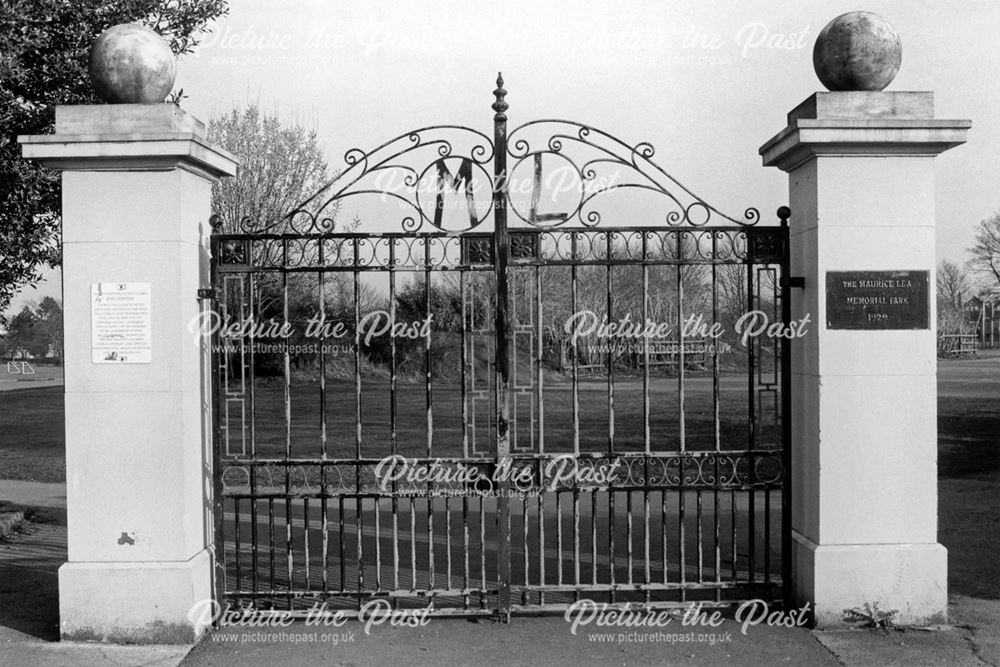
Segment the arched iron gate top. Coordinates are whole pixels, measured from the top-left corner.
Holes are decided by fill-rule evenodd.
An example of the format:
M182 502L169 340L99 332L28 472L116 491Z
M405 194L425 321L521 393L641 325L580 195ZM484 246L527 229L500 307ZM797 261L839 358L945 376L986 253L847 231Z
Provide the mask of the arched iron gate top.
M372 149L351 148L344 154L344 166L331 180L278 220L266 221L243 218L228 233L324 233L334 231L336 206L348 198L373 195L392 200L406 208L398 223L404 232L427 231L462 233L477 229L491 217L490 194L496 192L510 202L510 175L524 167L533 168L532 206L526 213L522 207L509 207L518 219L535 228L550 229L576 223L586 227L599 227L604 218L599 207L604 196L614 191L629 190L653 193L668 204L662 216L663 224L673 227L703 227L715 225L753 226L761 219L758 209L748 206L740 217L728 215L692 192L655 161L655 147L647 141L631 144L604 130L573 120L550 118L528 121L491 139L487 134L468 126L447 124L421 127L397 136ZM542 164L546 158L555 160L571 173L578 192L568 211L542 214L537 211ZM465 225L445 228L440 211L443 190L464 188L469 201L469 215ZM498 75L494 97L494 129L507 124L507 102L502 75ZM511 159L506 179L495 170L497 154ZM611 169L616 170L610 183L601 182Z

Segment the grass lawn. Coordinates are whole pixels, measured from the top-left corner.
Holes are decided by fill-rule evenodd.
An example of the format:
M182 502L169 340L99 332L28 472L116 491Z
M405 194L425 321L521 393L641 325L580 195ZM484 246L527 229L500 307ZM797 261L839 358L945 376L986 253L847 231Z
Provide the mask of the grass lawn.
M1000 486L1000 356L969 360L942 361L939 365L939 541L949 549L950 592L984 599L1000 599L1000 578L995 576L994 553L1000 541L1000 512L996 503ZM63 400L63 387L0 391L0 478L55 482L65 480ZM401 398L400 425L409 425L403 432L411 449L419 449L426 421L422 405L422 387L414 387L410 398ZM591 435L595 446L607 436L606 395L595 390L593 398L583 397L581 427L601 435ZM616 421L622 420L616 438L634 439L636 431L636 410L627 406L641 400L641 392L632 387L621 391L616 410ZM328 422L333 443L353 443L353 402L349 411L341 404L329 406ZM700 426L711 409L711 395L692 384L690 425L696 433L705 433ZM385 442L387 406L372 404L362 416L373 442ZM722 431L735 437L743 431L735 416L746 408L738 403L739 386L724 389L724 403L731 407L732 420L723 419ZM434 416L436 428L456 434L461 430L460 414L442 409ZM293 427L306 433L317 428L319 410L296 412L293 407ZM676 425L667 409L655 414L653 432L668 437ZM269 449L283 442L283 430L267 425L259 436ZM552 388L550 409L568 410L568 390ZM307 389L293 389L293 406L319 405ZM280 417L282 406L270 399L267 406L259 406L259 419ZM675 398L666 384L652 393L654 403L672 405ZM556 420L549 420L545 430L566 428ZM443 386L439 400L456 403ZM270 387L261 396L280 395Z
M0 479L14 479L44 482L60 482L65 481L64 390L62 386L34 389L0 391L0 448Z

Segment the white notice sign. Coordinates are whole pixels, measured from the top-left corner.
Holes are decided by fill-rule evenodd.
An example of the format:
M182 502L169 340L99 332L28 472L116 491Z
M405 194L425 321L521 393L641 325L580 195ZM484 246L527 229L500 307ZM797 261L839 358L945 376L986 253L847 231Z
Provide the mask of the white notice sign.
M151 363L151 305L149 283L99 283L91 285L92 299L92 363Z

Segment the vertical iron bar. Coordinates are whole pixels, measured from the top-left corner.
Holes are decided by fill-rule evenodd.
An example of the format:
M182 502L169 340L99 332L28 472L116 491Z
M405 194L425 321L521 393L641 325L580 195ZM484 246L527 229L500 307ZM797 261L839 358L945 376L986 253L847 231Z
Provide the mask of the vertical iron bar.
M647 328L649 323L649 267L647 263L649 258L648 233L643 232L641 246L642 302L643 354L643 438L645 455L643 464L644 470L643 511L643 559L644 563L643 584L647 586L645 601L648 605L651 598L648 586L651 582L650 561L650 508L649 499L650 471L649 466L651 454L649 345L649 333Z
M698 559L697 568L698 584L704 583L703 565L704 561L703 534L703 498L702 489L696 490L696 523L697 545L697 555Z
M452 539L451 516L451 495L445 496L445 521L446 543L445 547L446 551L446 577L447 581L446 586L450 591L453 587L452 580Z
M763 575L765 590L769 590L769 585L771 581L770 564L770 543L771 521L770 517L771 505L771 489L766 487L763 491L764 499L764 535L763 558L764 562Z
M425 374L426 444L428 458L432 457L433 433L433 409L432 368L431 337L428 333L424 340ZM432 317L432 288L431 283L432 279L431 268L431 237L424 237L424 262L425 268L424 281L425 315L428 319Z
M574 335L571 340L572 348L572 408L573 430L573 451L576 456L580 454L580 413L578 353L578 338ZM573 263L571 267L571 314L576 314L578 307L578 290L577 277L578 270L577 265L578 257L577 238L578 232L571 232L571 256Z
M215 601L224 609L227 591L225 553L225 508L222 478L222 446L223 436L220 416L222 407L220 365L225 353L221 348L222 338L218 327L214 327L209 342L209 348L211 375L212 444L213 464L213 490L212 501L214 524L214 562L213 581ZM220 246L218 235L221 220L213 216L210 222L212 229L210 240L210 284L215 294L215 299L210 301L208 307L219 311L218 295L225 295L219 276Z
M507 269L508 263L509 243L507 225L507 164L507 118L505 112L509 107L505 99L502 76L498 72L495 100L492 106L494 112L494 179L493 204L495 225L494 234L496 283L496 315L495 319L497 394L497 463L507 460L510 454L509 430L510 408L509 368L508 357L510 342L509 302ZM509 479L500 480L497 502L498 544L498 612L503 620L509 620L511 602L510 597L510 514L509 499L506 493L509 488Z
M326 368L325 345L325 337L320 337L319 344L320 375L319 382L320 404L320 433L321 457L326 460L327 454L327 430L326 407ZM320 321L325 324L325 273L318 272L318 286ZM321 256L323 244L320 242Z
M304 567L305 583L304 590L308 592L310 589L310 565L309 542L309 498L302 498L303 508L304 560L303 558Z
M650 536L651 531L650 522L650 512L649 489L650 482L649 459L647 455L644 465L644 471L646 483L643 492L643 533L644 561L643 584L647 587L645 601L648 605L651 599L649 585L651 583L651 559Z
M390 335L390 435L391 451L394 456L398 453L397 428L397 360L396 337ZM396 308L396 239L391 237L387 240L389 244L389 322L395 322Z
M288 581L288 608L291 609L293 597L292 594L295 588L294 581L293 540L292 521L291 498L286 486L285 504L286 540L287 573Z
M791 425L791 339L783 337L781 343L781 414L782 432L781 527L781 561L783 598L786 609L792 609L794 602L791 584L792 580L791 558L792 548L792 523L791 486L790 477L792 452L791 445L792 436ZM782 278L781 297L781 313L783 325L787 328L791 320L790 255L789 227L790 208L781 206L777 213L781 222L781 274Z
M240 525L241 521L240 512L240 506L241 498L234 498L234 507L235 527L234 536L235 542L234 546L235 558L235 583L234 590L241 590L242 586L241 565L240 561L241 551L241 536Z
M325 460L327 456L326 392L326 377L325 336L319 337L320 383L320 422L321 458ZM322 574L324 592L326 592L327 584L327 575L325 567L326 559L327 537L325 530L326 524L326 502L324 497L321 503L321 524L323 528L322 547L324 566ZM325 325L325 272L317 271L320 321ZM325 264L325 244L321 239L318 243L319 249L319 261L321 267ZM326 489L326 467L320 464L321 482L320 489L324 494ZM306 565L308 574L309 560L307 551ZM309 525L306 519L306 535L308 536Z
M352 291L353 303L353 313L355 326L354 347L355 404L355 448L357 457L361 457L363 435L362 426L362 396L361 373L361 339L358 324L360 320L360 301L359 292L360 288L359 255L359 238L353 238L353 287Z
M562 510L561 501L562 495L559 490L555 490L555 509L556 531L556 577L557 585L563 585L563 546L562 523Z
M641 268L642 274L642 316L643 338L643 426L644 449L648 457L651 451L650 406L649 342L649 333L648 329L649 317L648 307L649 267L645 262L647 254L647 235L643 232L643 264Z
M668 571L668 551L667 528L667 501L666 503L667 489L662 489L661 494L660 521L662 542L661 547L662 567L663 583L667 584L669 580Z
M543 317L541 267L536 266L534 271L535 277L535 370L535 394L537 419L538 443L537 452L541 453L545 452L544 441L544 405L542 360L544 353L544 345L542 321ZM542 241L541 236L538 236L536 242L540 245Z
M469 347L471 343L471 337L469 333L469 328L467 304L468 299L467 290L466 273L464 269L459 271L459 276L461 300L461 328L462 335L461 366L462 370L461 377L462 442L462 452L463 458L469 458L469 424L470 418L468 400L468 385L473 377L469 361Z
M676 276L677 319L678 343L678 412L679 448L682 453L686 451L685 389L684 385L685 377L685 341L683 321L684 296L682 279L683 241L683 232L677 232L676 237L676 252L678 262ZM685 478L684 472L685 458L683 454L679 458L680 473L679 478L680 487L679 494L679 524L678 539L680 566L681 602L686 601L687 597L686 583L687 579L685 509L686 504L684 484Z
M329 564L328 506L328 499L326 496L326 490L324 489L324 494L321 501L321 512L322 518L321 522L323 534L322 541L322 557L323 569L322 573L323 589L324 594L329 594L329 576L328 572Z
M681 453L686 450L685 392L684 382L685 376L685 356L684 345L685 341L683 321L683 300L682 269L680 262L683 261L683 232L678 232L676 236L677 265L676 292L677 303L678 337L679 346L678 355L678 376L679 444Z
M287 463L291 458L291 407L290 384L290 339L284 338L284 364L283 369L284 391L284 421L285 431L284 474L285 480L284 491L285 495L286 547L288 585L288 609L292 608L292 598L291 593L294 589L294 581L293 542L290 478L290 467ZM287 271L282 270L282 309L283 323L287 324L289 320L289 288ZM288 267L288 239L283 239L282 244L282 267Z
M529 534L528 507L528 498L526 494L522 496L522 529L523 573L522 604L527 604L527 590L530 583L529 570L530 566L529 561L529 550L528 546Z
M357 601L358 608L361 609L365 601L364 596L360 594L364 589L365 566L363 544L363 499L360 495L356 495L354 500L356 519L356 527L357 541L356 554L358 566L357 585L358 596ZM360 486L360 480L356 480L356 485ZM356 492L360 493L359 487Z
M630 489L625 492L626 498L626 512L627 516L626 525L626 541L627 547L626 551L628 572L627 577L627 582L630 586L633 582L633 547L632 543L633 539L632 520L633 504L632 497L633 493Z
M597 495L596 491L590 490L591 504L591 571L592 575L591 580L592 585L596 586L598 582L597 534Z
M255 378L254 374L255 332L251 328L251 338L247 356L248 362L243 389L249 399L250 429L250 454L251 460L256 459L255 423L255 394L254 390ZM256 466L250 466L251 535L252 590L257 591L258 581L257 573L258 563L257 506L256 499L257 491ZM246 289L240 297L248 304L250 321L254 321L254 272L249 272L246 277ZM245 413L242 420L246 421Z
M255 383L255 377L256 331L252 327L248 358L247 377L247 383L250 412L250 421L249 425L251 457L256 459L256 415L255 408L256 404ZM246 292L243 297L249 302L249 316L252 321L256 321L257 314L254 297L256 286L255 272L250 272L247 276ZM247 253L251 252L249 243Z
M411 592L417 592L417 567L416 544L416 501L414 496L410 496L409 501L409 507L410 525L409 530L410 554Z
M713 457L713 478L717 486L713 491L713 528L714 542L715 598L717 602L721 602L721 553L719 512L720 508L719 497L720 492L719 461L721 446L720 400L721 396L720 382L719 343L718 338L711 341L712 349L713 416L713 437L715 453ZM712 291L712 319L713 327L718 321L718 241L720 232L713 232L712 237L711 271Z
M754 593L756 538L755 530L754 465L754 457L755 437L757 428L756 403L757 399L755 377L755 373L757 361L756 354L757 338L748 340L748 449L747 460L748 488L747 492L748 500L747 518L748 526L747 548L748 552L748 597L753 597ZM754 274L755 266L751 257L747 265L747 312L755 310L754 287Z
M269 565L269 582L270 590L274 591L275 585L275 568L274 557L275 553L274 532L274 498L268 498L268 531L269 547L268 551Z
M732 583L737 583L737 560L738 556L737 545L737 532L736 528L738 512L737 497L737 493L734 486L730 493L730 497L731 537L731 575ZM738 479L734 479L734 484L738 483Z
M395 336L390 336L390 445L392 455L396 456L398 448L396 425L396 353ZM399 570L400 564L398 523L399 499L397 495L397 484L395 479L392 484L393 546L393 590L398 591L400 584ZM389 298L390 322L395 322L395 301L396 273L395 238L388 238ZM411 541L414 537L411 531L410 537ZM415 573L413 573L413 579L415 587ZM359 337L361 332L356 332Z
M480 608L485 609L487 601L486 555L485 524L486 520L485 515L485 496L479 495L479 534L480 556Z
M397 592L400 588L399 575L400 554L399 551L399 527L398 523L399 501L398 497L393 493L391 504L392 518L392 531L393 537L392 541L393 549L393 570L392 589Z
M344 538L345 534L344 505L344 494L338 495L338 517L339 539L340 587L342 593L347 592L346 571L346 547Z
M609 594L609 601L612 605L616 602L615 589L616 580L615 571L616 562L615 559L615 493L609 485L608 490L608 533L609 567L609 582L611 586Z
M375 542L375 588L376 592L381 592L382 588L381 563L381 529L380 508L382 499L381 496L375 496L374 501Z
M463 538L463 605L467 610L469 606L470 574L470 564L469 555L470 545L469 522L469 497L465 494L462 498Z
M573 530L574 544L574 578L573 582L577 589L575 600L579 600L579 588L581 583L580 560L580 506L579 501L580 491L578 486L574 486L573 493L573 520L574 526ZM541 582L544 586L544 545L543 534L540 527L540 547L542 554L542 562L543 566L542 573ZM539 497L539 511L541 514L541 494ZM542 520L540 516L540 524ZM544 596L542 600L544 603Z
M431 338L429 334L425 337L425 388L426 432L426 454L429 459L433 456L432 452L433 444L433 406ZM433 484L428 480L427 489L427 518L429 589L435 589L434 527L434 513ZM425 316L429 321L432 316L432 306L431 241L432 237L424 237L424 282Z
M615 424L614 383L615 379L614 364L615 350L616 346L613 338L608 338L607 342L608 346L607 369L607 393L608 415L608 454L614 453ZM605 232L606 248L606 259L607 263L606 272L606 320L609 325L613 320L613 267L611 263L613 255L613 232Z

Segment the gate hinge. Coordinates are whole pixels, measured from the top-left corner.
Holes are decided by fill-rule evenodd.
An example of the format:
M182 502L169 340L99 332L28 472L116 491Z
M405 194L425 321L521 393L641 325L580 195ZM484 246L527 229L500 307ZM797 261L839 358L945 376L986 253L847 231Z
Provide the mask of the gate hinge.
M214 288L209 287L207 288L199 288L197 291L197 298L200 300L212 300L216 298L216 292Z
M805 278L801 276L790 276L786 278L788 288L789 287L794 288L805 288Z

